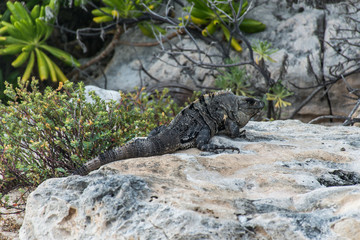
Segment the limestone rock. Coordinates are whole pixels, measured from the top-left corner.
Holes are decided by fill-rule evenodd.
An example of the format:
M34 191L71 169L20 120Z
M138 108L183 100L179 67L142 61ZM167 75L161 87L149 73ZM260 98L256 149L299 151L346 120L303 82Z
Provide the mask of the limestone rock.
M91 103L95 102L94 101L89 94L91 92L93 92L103 100L108 101L112 100L116 101L120 101L121 97L119 92L116 91L103 89L96 86L90 85L86 86L85 87L86 101Z
M355 10L348 1L285 1L257 0L254 8L248 15L267 24L267 28L264 32L248 35L249 39L253 44L260 40L269 42L278 51L270 56L277 62L267 62L271 75L275 80L280 79L289 89L295 93L290 101L293 103L292 107L286 108L283 117L288 117L296 107L300 105L305 98L309 96L314 89L309 87L319 86L319 82L332 78L329 72L330 68L345 60L337 51L347 56L353 57L358 56L359 36L350 31L338 31L338 29L355 29L357 23L349 21L349 17L359 20L360 12ZM328 91L332 106L333 115L347 116L356 102L343 97L349 93L343 82L339 82ZM328 102L324 97L322 90L316 97L299 112L300 116L304 119L309 118L309 120L316 116L329 114ZM352 78L358 79L358 75L347 79L353 88L360 88L360 81L353 81ZM253 73L253 85L257 86L262 77L258 73ZM336 38L349 39L354 45L344 45L342 40L336 40ZM339 73L350 64L345 64L337 73ZM285 62L287 71L282 71ZM359 65L352 63L354 69ZM247 51L242 55L246 57ZM336 48L331 47L330 44Z
M145 158L130 159L109 164L87 176L72 176L60 179L50 179L39 186L28 198L24 223L20 231L20 239L184 239L357 239L360 232L360 128L352 127L329 127L305 124L297 121L251 122L245 127L247 138L233 140L223 137L215 137L212 141L217 144L225 144L241 148L241 153L228 152L220 154L213 154L193 149L165 155Z
M140 30L133 29L129 29L121 36L120 40L124 43L117 46L113 57L105 69L104 72L106 79L104 79L104 76L100 76L96 81L99 86L103 87L106 80L108 89L116 90L131 91L136 87L142 87L142 79L145 73L141 73L141 65L147 70L154 58L154 54L158 51L158 46L148 47L142 47L130 46L134 43L141 43L154 42L155 40L144 36Z
M278 79L284 59L287 58L287 72L282 80L290 81L302 87L307 86L314 83L315 78L309 69L309 60L311 60L313 70L318 77L322 74L320 54L321 56L321 43L316 33L324 28L321 21L325 16L324 11L312 8L303 4L296 5L292 8L287 7L286 1L280 1L260 0L256 2L256 7L249 13L249 17L257 19L267 24L267 28L264 32L248 35L248 37L254 45L259 41L266 41L272 44L272 47L279 50L270 56L277 62L267 62L271 74L274 79Z
M201 40L197 40L197 45L193 44L195 43L187 37L184 37L181 42L178 43L178 47L184 49L197 49L197 47L200 49L207 49L206 55L202 53L200 55L198 52L194 51L187 53L188 58L180 55L181 56L177 57L175 62L174 57L167 54L163 54L154 64L150 66L148 71L152 76L156 76L161 82L170 82L180 83L194 88L198 85L208 87L214 85L214 79L215 71L198 67L191 62L188 57L194 61L202 61L205 63L219 64L223 61L221 60L220 53L217 48L209 46ZM151 79L147 76L143 78L146 82L150 83ZM210 60L207 56L218 56L220 57L212 57Z
M203 84L205 86L213 85L214 78L214 74L212 70L204 69L197 67L189 60L182 56L177 57L176 61L162 50L159 46L135 46L119 45L115 50L114 56L107 66L104 72L106 76L107 85L108 89L131 91L136 87L152 85L159 82L174 83L178 83L192 87ZM145 43L150 42L154 43L156 40L143 36L139 30L131 29L121 37L121 41L132 44L135 38L137 43ZM182 40L176 39L172 40L173 44L178 43L178 47L185 49L197 49L191 40L185 36ZM191 59L198 61L200 56L204 62L213 63L219 63L222 58L212 58L212 62L204 57L204 54L199 54L194 52L188 54ZM209 48L200 38L197 43L201 50ZM220 55L217 49L214 48L207 51L207 54ZM103 76L99 76L97 85L103 86L104 83L98 84L103 81ZM150 77L142 71L142 66L152 76ZM152 77L156 78L156 81L152 80Z

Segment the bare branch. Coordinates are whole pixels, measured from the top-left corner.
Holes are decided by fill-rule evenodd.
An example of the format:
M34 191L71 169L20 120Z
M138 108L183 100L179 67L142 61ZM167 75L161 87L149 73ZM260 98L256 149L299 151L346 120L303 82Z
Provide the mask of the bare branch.
M115 33L112 40L102 52L98 55L86 63L82 65L77 69L76 69L69 74L69 77L73 76L79 72L79 70L83 70L97 62L98 62L105 57L112 51L113 51L120 37L123 32L122 28L118 25L116 29Z
M360 118L356 118L350 119L348 117L335 115L324 115L326 116L321 116L314 119L308 122L310 124L312 124L317 121L325 119L336 119L350 121L351 125L352 124L356 122L360 122Z
M341 75L341 78L345 84L347 89L348 90L350 94L352 94L358 97L359 99L360 97L360 89L355 89L351 87L349 83L348 83L343 75Z
M357 118L352 118L352 117L358 108L359 108L360 104L360 100L359 98L356 104L348 116L346 120L343 124L343 126L347 126L351 124L353 124L354 119L355 119Z
M180 33L178 32L174 32L162 38L157 41L151 42L136 42L122 41L118 41L117 45L123 45L139 47L151 47L159 45L168 41L175 37Z
M323 89L323 86L318 86L302 103L298 106L290 116L289 119L293 119L298 112L306 105L310 102L317 93Z

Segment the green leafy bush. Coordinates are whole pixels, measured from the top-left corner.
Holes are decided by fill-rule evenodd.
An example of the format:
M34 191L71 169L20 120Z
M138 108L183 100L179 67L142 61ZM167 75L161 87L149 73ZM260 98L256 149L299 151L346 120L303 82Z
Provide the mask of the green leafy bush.
M8 106L0 105L0 175L3 180L0 186L0 190L15 186L35 186L50 177L64 176L84 162L113 147L120 145L136 136L144 136L151 130L159 125L168 123L178 112L179 108L169 97L165 97L166 91L150 96L141 90L133 94L122 94L121 102L105 102L92 92L91 96L95 103L85 101L84 85L81 83L76 86L68 80L60 89L54 90L49 87L42 94L38 89L36 80L32 80L31 86L19 82L19 88L15 89L9 84L5 92L11 100ZM31 87L31 91L26 90Z
M256 53L256 63L259 64L262 60L263 62L266 60L272 62L276 62L275 60L270 57L270 55L278 51L278 49L274 49L272 48L272 44L267 42L268 41L258 41L257 43L252 46L252 50Z
M252 96L255 92L251 90L251 85L249 81L250 78L246 71L246 69L238 66L233 66L221 71L217 77L215 82L215 86L224 89L230 89L238 95L248 96ZM282 84L281 80L277 80L273 85L268 87L267 92L263 98L267 110L272 113L270 118L275 119L273 118L279 119L281 114L281 110L286 107L291 106L291 103L285 100L288 96L294 95ZM260 66L266 68L265 62L267 61L274 62L276 61L269 56L279 50L275 49L271 49L271 44L265 41L263 42L260 41L252 47L253 50L257 56L256 59L256 63ZM239 62L239 59L233 60L225 60L226 64L233 64Z
M270 104L266 104L266 108L271 110L273 117L271 118L279 119L281 115L281 109L292 105L290 102L283 100L286 98L294 94L291 92L283 85L281 80L277 80L273 85L269 87L268 91L264 97ZM272 44L266 41L259 41L253 45L252 49L256 55L256 63L262 67L266 69L265 62L277 62L269 56L279 50L272 48ZM270 109L269 106L273 106Z
M270 88L269 93L266 93L266 99L270 101L274 101L275 103L275 108L284 108L288 106L291 106L291 103L284 100L286 98L294 94L291 92L283 85L281 81L278 81Z
M247 73L245 68L243 67L238 66L235 66L231 67L226 68L226 70L220 71L220 75L216 76L215 86L222 89L230 89L237 95L247 96L251 96L254 92L250 90L251 85L249 81L250 77ZM231 64L239 61L229 60L225 60L226 64Z

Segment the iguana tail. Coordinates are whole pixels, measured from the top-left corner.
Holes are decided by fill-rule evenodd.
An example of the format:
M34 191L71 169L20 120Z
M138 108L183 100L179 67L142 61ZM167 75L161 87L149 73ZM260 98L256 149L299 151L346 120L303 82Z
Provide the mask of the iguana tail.
M153 156L158 155L167 154L165 153L173 152L178 149L180 144L174 143L174 138L170 138L170 136L164 136L164 134L161 138L158 136L136 139L120 147L107 151L95 158L86 163L79 168L74 171L74 175L87 175L88 173L101 167L101 166L111 162L132 158Z

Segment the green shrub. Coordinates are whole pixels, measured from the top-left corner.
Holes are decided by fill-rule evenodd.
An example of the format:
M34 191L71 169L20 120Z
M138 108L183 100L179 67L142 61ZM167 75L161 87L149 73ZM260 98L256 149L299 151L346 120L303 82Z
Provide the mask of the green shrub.
M215 86L222 89L230 89L237 95L248 96L250 97L254 92L250 90L251 85L249 81L250 77L247 73L245 67L235 66L231 67L229 67L222 71L220 71L220 75L216 76ZM239 62L239 58L235 61L230 59L225 61L226 64L231 64L237 62Z
M291 105L291 103L284 100L286 98L294 94L291 92L282 84L282 81L277 81L270 89L268 93L266 93L266 99L270 101L274 101L275 103L275 108L281 109Z
M36 186L47 178L64 176L86 161L101 153L113 147L118 146L131 139L138 136L144 136L151 130L159 125L168 123L178 112L179 108L169 97L165 97L166 91L150 96L141 90L133 94L121 94L121 102L111 101L105 102L93 93L91 95L93 103L85 101L84 85L81 83L76 86L69 81L56 90L47 87L43 94L38 89L36 80L32 80L31 86L19 82L19 88L14 89L11 85L7 84L7 88L5 92L10 99L7 106L0 104L0 175L3 180L0 186L0 191L15 186Z
M249 96L256 95L258 96L263 93L259 93L251 90L250 77L246 71L244 67L237 66L233 66L225 69L226 70L219 71L220 73L216 78L215 82L215 86L222 89L231 89L234 93L238 95ZM271 117L267 117L270 119L280 119L282 110L292 104L284 99L288 98L294 94L290 91L283 85L281 80L277 80L273 85L268 87L267 91L262 99L265 103L265 110L271 111ZM276 61L269 56L277 51L277 49L272 49L270 43L264 42L259 42L253 46L253 51L257 54L256 63L265 67L265 61L275 62ZM233 64L241 61L238 59L233 60L231 59L225 60L226 64Z
M255 60L257 64L260 64L261 61L265 62L266 61L272 62L276 62L272 57L271 59L270 55L277 52L279 50L277 49L272 48L272 44L266 41L258 41L257 43L253 44L252 49L256 54L256 60Z

